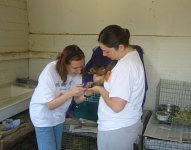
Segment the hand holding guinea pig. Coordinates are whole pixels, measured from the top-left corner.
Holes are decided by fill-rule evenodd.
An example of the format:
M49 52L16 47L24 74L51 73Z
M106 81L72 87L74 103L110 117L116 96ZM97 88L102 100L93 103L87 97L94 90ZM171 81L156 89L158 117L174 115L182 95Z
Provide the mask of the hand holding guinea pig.
M81 85L76 85L76 86L72 88L70 92L71 92L73 96L78 96L82 95L85 91L86 89Z
M90 69L90 74L94 75L93 76L93 82L92 86L97 86L95 85L102 86L103 86L104 81L104 77L106 73L106 68L105 68L102 66L95 66Z
M91 87L87 88L86 92L87 90L87 92L91 92L98 93L99 94L101 89L103 88L105 78L107 77L108 79L108 73L110 73L112 69L113 69L117 62L116 60L112 60L105 69L103 66L95 66L90 69L90 74L93 74L93 81L94 81Z
M98 65L99 66L95 66L91 68L89 73L93 75L93 82L94 82L92 86L103 86L105 77L106 77L109 72L111 72L111 71L117 63L117 60L112 60L107 66L106 68L102 66Z

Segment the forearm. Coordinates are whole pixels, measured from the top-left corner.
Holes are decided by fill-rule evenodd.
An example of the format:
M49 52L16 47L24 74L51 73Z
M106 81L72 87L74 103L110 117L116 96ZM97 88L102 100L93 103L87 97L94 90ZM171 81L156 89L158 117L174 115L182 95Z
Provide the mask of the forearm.
M109 92L106 91L104 87L100 87L99 91L105 102L113 111L117 113L121 111L122 111L125 106L127 102L126 101L116 97L112 98L109 97Z
M114 103L113 102L109 96L109 92L103 87L100 87L99 92L106 104L113 110Z
M74 96L72 94L72 93L68 91L69 92L65 92L67 93L62 94L48 103L48 108L52 110L53 109L54 109L58 107L64 103L69 99Z
M104 87L100 87L99 90L100 95L101 95L108 106L111 107L112 103L110 102L109 93Z

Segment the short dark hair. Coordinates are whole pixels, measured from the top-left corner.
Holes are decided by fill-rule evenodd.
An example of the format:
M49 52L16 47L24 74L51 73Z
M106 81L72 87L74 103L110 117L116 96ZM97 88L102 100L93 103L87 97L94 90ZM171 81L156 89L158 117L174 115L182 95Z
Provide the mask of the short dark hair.
M117 49L121 43L123 45L126 47L130 45L129 44L130 33L128 29L125 29L117 25L110 25L106 27L100 32L98 39L98 43L99 42L105 45L110 48L114 48Z

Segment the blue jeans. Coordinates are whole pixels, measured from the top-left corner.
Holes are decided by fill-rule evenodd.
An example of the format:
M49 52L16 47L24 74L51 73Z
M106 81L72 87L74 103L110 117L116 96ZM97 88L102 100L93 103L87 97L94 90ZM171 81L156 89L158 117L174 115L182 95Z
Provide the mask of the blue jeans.
M38 149L41 150L61 150L62 135L63 131L63 123L55 126L49 127L35 127L36 136L38 145Z

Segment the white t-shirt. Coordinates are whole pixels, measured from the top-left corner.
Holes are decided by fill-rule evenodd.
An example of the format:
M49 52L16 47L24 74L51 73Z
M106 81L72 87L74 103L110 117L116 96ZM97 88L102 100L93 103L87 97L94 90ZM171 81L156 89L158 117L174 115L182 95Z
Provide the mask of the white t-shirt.
M145 83L144 73L144 69L141 61L139 55L136 50L126 54L123 58L121 58L113 69L112 68L111 74L107 82L105 80L104 85L105 89L109 92L109 96L110 98L114 97L118 97L126 101L128 101L127 102L123 110L118 113L114 112L105 102L101 96L100 98L98 110L98 130L103 131L119 129L125 127L132 125L137 122L141 118L142 112L142 103L144 95Z
M35 127L45 127L54 126L64 122L65 120L65 115L68 108L71 102L72 98L69 99L64 103L60 106L52 110L48 109L47 103L59 96L61 92L63 93L66 91L70 90L74 85L83 83L82 82L82 77L79 75L68 75L67 77L67 81L63 82L60 77L56 70L56 61L53 61L47 65L40 75L38 82L38 85L35 90L31 99L30 106L30 116L33 123Z

